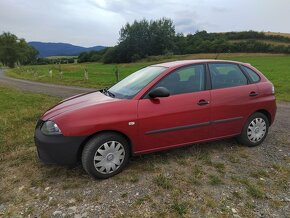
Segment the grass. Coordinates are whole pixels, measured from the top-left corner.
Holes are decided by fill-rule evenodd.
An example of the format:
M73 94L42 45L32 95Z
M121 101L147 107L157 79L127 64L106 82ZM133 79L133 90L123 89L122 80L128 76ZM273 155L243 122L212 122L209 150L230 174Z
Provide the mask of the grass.
M223 183L220 177L216 175L209 175L209 184L214 186L219 185L221 185Z
M264 178L270 177L269 176L269 174L266 170L262 169L257 170L259 171L255 171L251 173L251 176L258 179L261 178L265 177Z
M158 186L163 188L164 189L171 189L173 186L170 179L161 174L157 175L154 179L154 181L157 185Z
M290 33L286 33L274 32L265 32L266 35L275 35L282 36L290 38Z
M272 81L275 86L277 99L283 101L290 101L290 55L265 54L241 53L235 54L203 54L183 55L150 57L139 62L127 64L109 64L95 63L73 64L67 64L61 65L62 77L59 73L59 65L49 65L27 66L17 68L8 70L8 75L12 77L42 82L58 84L80 86L84 87L97 88L107 87L113 85L116 81L115 72L117 66L120 73L120 79L124 78L133 72L143 67L156 63L184 59L206 59L208 58L213 59L217 57L219 59L226 59L240 61L250 63L262 72L268 79ZM84 73L84 69L88 69L89 79L85 80ZM48 72L52 69L53 74L51 78Z
M110 86L116 82L115 72L117 65L112 64L90 63L85 64L64 64L60 66L58 65L44 65L28 66L16 68L8 71L8 75L12 77L42 82L58 84L78 86L94 88L101 88ZM124 78L130 74L147 65L146 63L135 63L133 64L122 64L118 65L120 73L120 79ZM85 68L88 72L88 80L85 80L84 73ZM62 77L60 74L59 67L61 67L61 71L63 72ZM49 70L52 70L52 78L49 74Z
M255 41L259 42L264 43L276 46L281 45L285 46L289 46L290 44L290 43L284 42L279 42L270 40L260 39ZM246 42L248 41L247 39L243 40L239 39L240 40L229 40L229 42L234 43L242 42Z
M192 183L194 185L201 185L201 180L205 174L205 173L202 168L202 166L198 165L194 165L191 175L189 178L190 183Z
M0 109L0 132L6 134L0 134L0 155L10 151L16 151L22 147L30 147L33 142L33 134L34 126L41 114L53 104L54 104L61 100L58 98L40 95L30 94L24 94L20 91L14 90L8 88L0 87L0 100L1 104ZM22 156L21 159L15 160L13 164L21 164L24 162L30 161L29 156Z
M36 180L31 180L29 175L34 173L31 167L36 161L36 154L33 139L34 128L37 120L44 111L60 100L59 98L52 97L43 95L23 93L23 92L5 87L0 87L0 133L0 164L2 171L0 184L1 202L11 201L17 204L22 198L14 191L25 193L29 192L26 186L35 185L41 185L42 181L40 178ZM18 169L22 167L22 171L14 171L14 169ZM13 187L20 187L17 191ZM24 173L26 176L22 177ZM7 184L11 184L8 187Z
M186 214L187 210L187 203L183 202L174 202L171 207L173 210L174 211L179 215L182 216Z
M213 165L217 170L219 173L223 174L225 171L225 167L224 163L213 163Z
M258 188L259 187L253 185L247 184L247 192L252 196L255 198L264 198L264 192Z
M37 159L33 136L34 129L37 118L48 108L61 99L44 95L27 93L14 89L0 86L0 169L0 205L4 205L5 209L0 209L0 216L7 217L50 217L55 210L60 210L70 216L68 207L76 207L78 213L88 212L88 216L99 216L134 217L200 217L232 217L231 208L236 208L240 217L252 217L256 215L254 209L259 208L279 215L282 207L286 208L288 202L277 200L284 196L289 189L289 183L290 171L287 158L281 153L275 153L274 160L264 157L272 151L256 148L249 149L238 145L230 140L200 144L158 153L145 155L141 157L133 157L131 162L125 170L111 179L103 180L93 180L84 172L80 166L70 169L59 166L49 166L41 164ZM284 151L288 154L287 144L279 144ZM239 157L239 163L233 161L234 157ZM240 156L245 154L246 149L247 159ZM261 177L266 181L259 183ZM270 199L267 195L275 197Z
M263 190L261 190L261 188L254 184L249 179L245 178L235 178L232 180L234 180L244 185L245 185L246 189L247 189L247 193L251 196L257 199L257 198L262 199L265 197L265 194Z

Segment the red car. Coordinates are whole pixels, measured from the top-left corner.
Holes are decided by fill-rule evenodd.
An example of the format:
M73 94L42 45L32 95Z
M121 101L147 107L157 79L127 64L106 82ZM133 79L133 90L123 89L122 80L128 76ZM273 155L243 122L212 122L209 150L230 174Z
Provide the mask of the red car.
M189 144L209 141L236 136L240 143L250 146L255 146L263 142L268 132L268 128L274 121L276 110L276 105L273 85L263 74L249 64L229 61L209 60L188 60L163 63L146 67L132 74L110 88L99 91L78 95L64 100L46 112L37 123L35 137L39 158L44 162L70 165L80 161L87 173L96 178L108 178L120 172L126 165L130 156L148 153L183 146Z

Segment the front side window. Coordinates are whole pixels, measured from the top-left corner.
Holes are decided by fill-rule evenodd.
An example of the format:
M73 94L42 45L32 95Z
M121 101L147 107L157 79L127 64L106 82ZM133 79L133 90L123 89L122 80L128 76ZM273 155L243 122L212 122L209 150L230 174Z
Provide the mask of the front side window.
M162 79L157 84L156 83L152 89L159 87L164 87L168 89L171 95L201 91L205 89L205 80L204 65L200 64L201 65L193 65L188 67L184 67L173 72L166 76Z
M240 66L242 67L244 71L246 71L252 80L253 82L257 82L260 81L260 78L256 72L255 72L251 69L242 65Z
M211 77L212 87L214 89L231 87L244 85L248 84L247 78L246 77L238 66L239 65L234 64L224 63L208 63Z
M109 93L110 92L117 98L125 98L129 99L133 97L142 89L168 68L163 67L151 66L142 69L134 73L133 73L116 84L109 89Z

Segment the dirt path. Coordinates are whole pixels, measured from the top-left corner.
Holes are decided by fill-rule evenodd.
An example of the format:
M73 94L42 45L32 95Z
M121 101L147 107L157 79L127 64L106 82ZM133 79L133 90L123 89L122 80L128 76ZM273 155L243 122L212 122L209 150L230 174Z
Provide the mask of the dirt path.
M52 84L47 84L43 83L24 80L19 79L11 78L5 75L4 71L0 69L0 84L2 84L15 87L22 90L31 92L38 93L46 94L54 96L64 97L64 98L79 94L81 93L93 91L95 89L77 87L69 86L56 85Z

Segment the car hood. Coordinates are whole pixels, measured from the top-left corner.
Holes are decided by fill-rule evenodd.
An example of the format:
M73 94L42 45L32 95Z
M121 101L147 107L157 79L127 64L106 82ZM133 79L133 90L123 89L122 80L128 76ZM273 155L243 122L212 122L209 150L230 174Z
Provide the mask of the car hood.
M96 106L107 103L119 101L122 99L113 98L103 94L99 91L96 92L92 92L78 95L65 99L58 104L49 109L41 118L41 119L45 121L46 120L51 119L59 115L84 108L92 106Z

